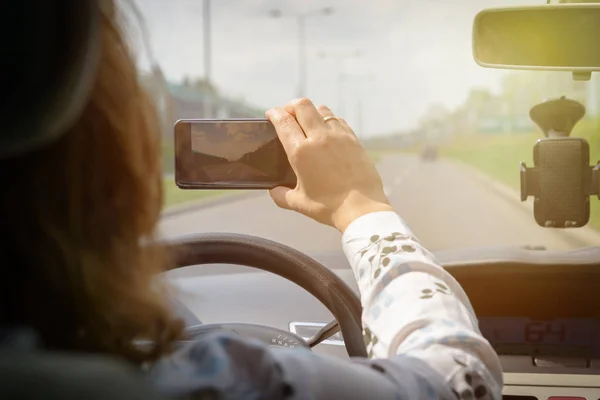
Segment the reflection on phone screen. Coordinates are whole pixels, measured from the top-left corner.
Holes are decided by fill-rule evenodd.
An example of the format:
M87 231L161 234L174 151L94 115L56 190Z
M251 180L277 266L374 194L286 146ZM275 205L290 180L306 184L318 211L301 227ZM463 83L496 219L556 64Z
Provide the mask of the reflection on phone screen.
M202 179L205 183L218 182L272 182L283 181L286 177L287 167L287 158L273 126L269 121L255 121L197 122L191 123L190 135L191 147L191 159L194 169L202 168L203 175Z

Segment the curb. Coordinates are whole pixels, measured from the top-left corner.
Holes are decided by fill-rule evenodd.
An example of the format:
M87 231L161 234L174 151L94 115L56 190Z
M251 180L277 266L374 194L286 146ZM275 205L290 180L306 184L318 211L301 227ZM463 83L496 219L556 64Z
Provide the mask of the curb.
M243 200L264 194L264 191L260 190L253 190L236 194L222 194L207 198L208 199L203 199L187 202L167 208L161 214L161 218L167 218L190 212L195 211L230 203Z
M511 187L494 179L489 175L462 161L454 159L446 159L446 161L454 164L467 171L474 176L484 185L494 191L503 198L531 216L533 215L533 202L528 200L524 202L520 202L520 193ZM562 236L573 245L580 247L588 247L600 245L600 233L589 227L585 226L580 228L575 228L555 229L556 233Z

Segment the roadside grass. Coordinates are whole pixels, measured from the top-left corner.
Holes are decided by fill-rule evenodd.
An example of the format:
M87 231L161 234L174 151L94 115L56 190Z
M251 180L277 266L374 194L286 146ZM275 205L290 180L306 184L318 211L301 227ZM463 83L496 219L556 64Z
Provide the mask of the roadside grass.
M519 191L520 189L519 162L524 161L528 167L533 166L533 147L536 141L544 136L541 131L509 134L487 135L476 135L458 139L440 149L440 155L460 160L472 166ZM592 165L600 160L600 121L587 120L579 122L571 136L583 137L590 143L590 161ZM600 230L600 202L593 196L591 203L590 226L596 230Z
M518 134L489 136L480 135L467 138L462 138L440 149L440 155L457 159L469 164L500 181L516 189L519 188L520 181L519 174L519 162L524 161L528 166L532 166L533 154L533 146L540 135L533 133L522 133Z
M164 200L164 209L180 204L218 196L228 196L239 192L240 191L226 190L184 190L177 187L173 178L166 178L163 180Z
M367 149L367 152L373 163L376 164L380 162L384 153L383 153L379 150L371 150Z
M174 173L175 162L174 145L172 141L164 140L162 144L163 171L166 173Z

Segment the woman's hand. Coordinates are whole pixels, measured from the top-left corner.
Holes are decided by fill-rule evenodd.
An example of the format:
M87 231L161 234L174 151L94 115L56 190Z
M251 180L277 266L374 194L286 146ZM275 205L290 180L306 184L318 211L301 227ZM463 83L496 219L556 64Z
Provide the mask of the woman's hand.
M375 167L354 133L343 119L332 119L326 122L322 118L334 115L326 106L315 107L310 100L302 98L291 102L283 108L273 108L265 114L274 125L298 180L296 188L276 187L270 191L271 196L278 206L299 212L319 222L333 226L343 233L349 224L359 217L372 212L393 210L384 192L381 179Z

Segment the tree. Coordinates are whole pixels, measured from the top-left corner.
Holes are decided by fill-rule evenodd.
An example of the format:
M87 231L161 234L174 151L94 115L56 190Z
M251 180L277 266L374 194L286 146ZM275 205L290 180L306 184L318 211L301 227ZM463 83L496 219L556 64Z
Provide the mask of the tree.
M488 106L495 96L486 88L473 88L469 93L462 107L467 111L472 111L478 113L482 110Z
M203 92L205 92L213 94L218 94L218 91L215 85L210 81L204 78L198 78L193 82L192 86L197 89Z

